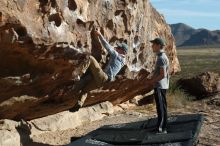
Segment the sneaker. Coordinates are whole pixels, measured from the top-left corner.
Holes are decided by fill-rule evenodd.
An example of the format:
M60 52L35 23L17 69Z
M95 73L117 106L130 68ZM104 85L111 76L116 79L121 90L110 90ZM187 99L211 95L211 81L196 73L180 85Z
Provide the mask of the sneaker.
M80 103L79 105L77 101L77 104L73 107L70 109L68 110L71 112L77 112L81 107Z
M76 104L73 108L69 109L70 112L75 112L79 110L83 105L87 97L87 93L86 93L82 95L81 96L79 100L78 100Z
M167 130L165 129L159 128L158 131L157 135L158 134L167 134Z
M167 134L167 132L168 131L164 130L161 132L159 133Z

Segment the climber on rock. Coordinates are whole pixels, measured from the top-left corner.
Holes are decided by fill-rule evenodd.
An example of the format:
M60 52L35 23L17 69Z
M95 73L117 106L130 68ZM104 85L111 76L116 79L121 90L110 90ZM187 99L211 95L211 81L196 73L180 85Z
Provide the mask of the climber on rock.
M87 97L87 92L91 91L91 90L101 86L106 82L111 81L113 81L115 77L119 72L121 69L125 64L125 58L128 51L128 45L125 43L119 43L118 42L117 47L113 47L109 44L98 30L95 30L95 34L99 39L101 43L107 51L110 56L110 58L104 70L101 67L97 61L93 56L90 56L89 67L88 67L91 72L92 76L89 82L83 85L80 97L80 99L79 99L74 107L69 110L72 111L76 111L83 106L84 103Z

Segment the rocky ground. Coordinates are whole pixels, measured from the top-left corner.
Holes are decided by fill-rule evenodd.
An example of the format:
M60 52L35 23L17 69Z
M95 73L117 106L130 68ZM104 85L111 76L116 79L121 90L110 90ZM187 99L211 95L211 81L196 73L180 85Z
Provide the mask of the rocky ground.
M123 123L131 122L135 121L144 120L155 116L155 109L154 104L147 104L149 105L140 106L131 108L119 113L114 114L106 117L101 120L90 123L87 123L81 126L76 128L58 132L50 133L43 134L33 138L34 141L38 143L45 143L51 145L64 145L70 143L71 140L75 140L88 133L89 132L94 130L104 125ZM198 139L199 139L197 146L220 146L220 120L219 122L220 116L220 94L203 100L195 101L188 101L175 104L176 106L169 104L169 115L178 114L199 113L204 115L205 119ZM174 99L178 101L178 98Z

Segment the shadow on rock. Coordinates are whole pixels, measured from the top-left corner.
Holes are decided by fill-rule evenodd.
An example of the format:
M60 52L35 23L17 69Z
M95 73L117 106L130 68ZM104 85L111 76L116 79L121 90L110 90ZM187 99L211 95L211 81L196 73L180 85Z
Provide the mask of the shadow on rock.
M16 129L18 132L20 136L20 142L22 146L51 146L47 144L38 143L33 141L30 136L31 133L30 128L31 128L30 126L26 121L22 120L21 119L21 123L20 126L16 127Z

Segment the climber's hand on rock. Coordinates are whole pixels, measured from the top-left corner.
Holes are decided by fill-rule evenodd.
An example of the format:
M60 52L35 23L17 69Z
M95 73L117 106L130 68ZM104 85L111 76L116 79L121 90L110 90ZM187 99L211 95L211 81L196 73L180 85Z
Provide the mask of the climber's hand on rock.
M96 28L95 33L96 36L101 36L101 34Z

